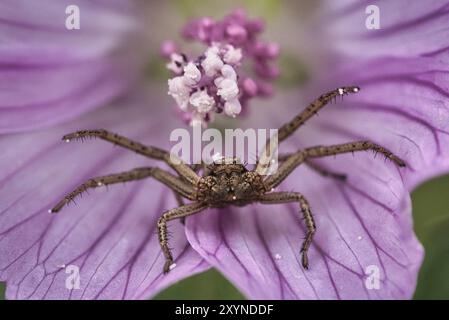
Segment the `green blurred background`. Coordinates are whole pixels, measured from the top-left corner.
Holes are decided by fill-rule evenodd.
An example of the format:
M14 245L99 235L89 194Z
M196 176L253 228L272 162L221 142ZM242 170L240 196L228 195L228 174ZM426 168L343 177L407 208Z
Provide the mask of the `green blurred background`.
M419 276L415 299L449 299L449 243L448 239L449 229L449 174L427 182L416 189L412 194L414 223L416 234L425 248L426 254ZM157 11L157 15L164 18L169 14L171 19L176 19L175 28L183 23L191 16L205 15L221 16L236 7L245 7L252 17L262 17L270 23L283 18L286 14L284 4L297 6L299 2L293 1L282 2L277 0L218 1L200 2L191 0L165 2ZM201 274L188 278L174 285L157 295L154 299L241 299L245 298L232 285L215 270L211 270ZM298 87L307 81L310 73L307 66L295 55L289 54L288 50L283 52L280 62L281 76L278 82L278 87ZM167 77L163 62L159 59L151 59L148 68L148 72L155 81L166 81ZM317 5L315 1L306 0L301 2L301 10L298 10L297 19L305 19L310 11ZM161 35L157 34L155 39L151 39L155 46L174 31L162 27ZM0 282L0 299L4 298L5 285Z

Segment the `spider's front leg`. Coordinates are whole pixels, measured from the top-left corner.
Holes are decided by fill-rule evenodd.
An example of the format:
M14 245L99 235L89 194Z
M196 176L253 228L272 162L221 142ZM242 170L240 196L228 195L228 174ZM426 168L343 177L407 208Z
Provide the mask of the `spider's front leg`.
M264 175L268 167L273 156L273 152L279 143L283 141L293 134L296 130L307 122L311 118L318 113L319 110L338 97L359 92L360 88L356 86L344 86L346 87L341 87L323 94L307 106L306 108L290 121L280 127L276 136L268 138L265 146L260 155L255 171L260 174Z
M183 198L178 192L174 191L174 195L178 206L182 206L185 204ZM191 168L194 172L198 174L198 171L204 167L204 165L202 164L194 164L189 166L191 167ZM182 225L185 225L185 217L183 217L179 219ZM181 177L182 179L182 176Z
M135 152L149 158L163 161L171 167L182 177L190 183L196 185L200 178L191 167L186 164L180 159L165 150L151 146L147 146L120 135L113 133L103 129L98 129L96 130L82 130L65 135L62 139L63 140L68 142L74 140L83 140L89 138L98 138Z
M186 182L171 174L170 173L156 167L144 167L140 168L137 168L130 171L114 174L92 178L80 185L62 199L49 212L55 213L59 212L63 207L72 201L77 197L89 189L124 182L139 180L150 177L152 177L173 189L175 193L183 196L191 200L196 199L196 192L192 186Z
M307 230L306 232L306 236L302 245L301 251L302 257L302 266L307 270L309 265L308 258L308 251L312 242L314 234L316 230L316 226L311 212L310 207L307 201L303 195L299 193L287 192L277 192L275 193L271 193L265 194L260 197L258 201L264 204L277 204L293 202L298 202L304 218Z
M324 177L328 177L336 179L341 181L345 181L347 177L345 173L334 172L316 163L306 159L305 163L308 167L319 174ZM290 153L288 154L280 154L278 157L278 162L282 162L286 160L293 155Z
M167 222L171 220L182 218L199 212L207 207L207 205L199 202L188 204L177 208L166 211L159 219L157 224L158 230L158 234L160 245L164 255L166 261L164 265L163 270L165 274L170 271L170 267L173 263L173 257L168 242L168 237Z
M405 167L405 162L400 158L387 149L377 144L370 141L357 141L329 146L317 146L304 149L294 153L281 164L276 173L266 178L265 183L267 189L269 190L276 187L278 185L297 167L311 158L319 158L334 155L362 151L371 150L377 153L380 153L400 167Z

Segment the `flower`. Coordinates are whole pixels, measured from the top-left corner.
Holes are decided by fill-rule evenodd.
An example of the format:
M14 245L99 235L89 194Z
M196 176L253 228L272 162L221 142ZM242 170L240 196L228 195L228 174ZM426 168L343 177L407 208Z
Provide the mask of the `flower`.
M213 97L209 96L207 92L205 90L201 90L196 92L192 94L189 101L191 105L197 109L199 113L206 113L211 111L215 104L215 101Z
M219 21L215 21L211 18L207 17L192 20L185 25L182 34L185 39L202 43L208 46L204 53L191 61L186 54L180 52L175 43L171 41L166 41L162 44L160 52L165 57L171 59L166 67L174 73L175 78L169 80L169 95L173 96L177 105L184 113L183 118L189 120L190 124L198 122L204 125L211 121L213 112L219 113L223 112L228 116L237 117L251 98L258 96L265 96L272 92L269 82L277 77L279 73L277 67L269 63L279 56L279 46L275 43L265 43L258 40L258 36L263 30L263 23L259 20L249 20L243 10L236 10L231 14ZM210 108L201 109L189 104L189 95L197 95L197 91L207 91L207 95L213 98L215 102ZM245 57L254 63L253 69L257 78L253 79L240 70ZM171 90L172 80L180 78L184 78L186 85L182 91L182 99L178 92ZM189 72L194 72L195 80L190 82Z
M7 282L6 298L57 298L101 298L130 299L147 298L175 281L214 266L234 283L248 298L299 299L320 299L409 298L413 293L423 252L412 230L410 190L425 179L449 170L448 88L444 80L447 72L447 3L416 4L411 7L404 1L373 1L389 15L382 17L382 29L368 31L364 24L365 7L359 2L336 6L335 1L325 4L316 19L328 22L329 31L319 36L319 44L309 39L306 47L324 54L312 82L306 90L276 94L270 106L245 118L247 127L275 128L297 113L304 103L329 88L348 83L361 85L360 93L330 106L286 142L283 152L317 144L329 144L359 139L369 139L386 146L407 161L407 169L400 170L367 154L324 159L319 163L333 170L350 174L346 184L320 177L306 167L297 169L281 187L302 192L311 204L318 229L309 254L310 269L305 271L300 267L299 249L304 231L296 205L286 205L215 209L187 218L185 228L177 221L170 224L176 267L166 276L162 275L163 258L159 249L155 229L157 218L163 211L176 206L176 200L166 188L151 180L99 189L56 216L46 212L63 194L90 177L146 165L161 165L98 141L78 145L57 142L60 136L73 130L103 127L143 142L165 148L170 131L178 125L164 106L166 88L141 82L123 98L123 86L108 87L106 98L96 100L92 94L103 82L93 82L82 101L76 98L67 109L64 98L49 112L38 105L27 111L2 108L3 134L0 138L0 242L0 280ZM28 70L30 60L41 66L57 58L63 60L83 52L95 52L98 37L84 39L86 45L65 49L66 41L57 37L47 25L64 5L44 4L39 12L32 10L10 15L20 22L0 27L0 35L16 29L18 40L26 32L31 42L23 52L19 46L8 46L20 60L3 62L0 77L7 84L11 70ZM113 52L123 52L120 61L134 61L122 41L134 38L109 21L137 16L129 2L119 1L104 6L71 0L79 4L85 14L97 16L97 9L112 15L103 16L102 24L111 27L103 31L111 46L94 57L101 63ZM5 92L2 101L13 102L20 97L44 101L64 89L28 91L31 85L23 76L13 89ZM210 33L212 20L205 17L183 31L187 36L207 42L223 36ZM232 36L234 47L248 38L248 30L260 30L263 24L252 22L247 29L235 24L221 28ZM179 96L196 81L196 69L190 66L187 81L181 73L168 90ZM199 90L187 100L194 108L209 108L211 94L206 90ZM67 288L67 266L79 267L80 291ZM53 41L47 48L32 39L42 35L43 28ZM379 271L379 289L368 285L370 270ZM233 110L232 88L220 82ZM69 91L82 80L71 83L55 81ZM224 71L220 68L222 81L233 77L229 69ZM254 94L254 79L241 83ZM37 86L47 73L34 71ZM83 61L69 61L73 71ZM180 55L183 68L190 62ZM112 62L112 70L123 66ZM8 12L8 6L2 6L0 12ZM164 10L151 10L160 16ZM290 33L286 42L293 43ZM86 29L87 36L95 33ZM31 20L34 28L27 27Z

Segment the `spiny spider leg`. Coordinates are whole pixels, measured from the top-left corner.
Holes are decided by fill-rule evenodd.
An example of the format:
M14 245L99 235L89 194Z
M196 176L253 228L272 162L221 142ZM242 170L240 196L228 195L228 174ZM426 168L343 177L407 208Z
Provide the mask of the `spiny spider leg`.
M287 138L293 133L308 120L313 116L317 114L319 110L325 106L334 99L339 96L347 95L348 94L360 92L360 88L357 86L347 86L345 87L341 87L331 91L323 94L314 101L303 111L289 122L283 125L278 131L278 141L281 142Z
M191 167L183 163L181 159L176 158L176 163L172 161L175 156L164 150L151 146L147 146L140 143L114 133L112 133L102 129L96 130L84 130L75 132L65 135L62 139L66 141L77 140L81 140L88 138L96 137L115 144L150 158L163 161L171 167L194 186L199 182L199 177Z
M199 212L207 207L205 203L195 202L177 208L166 211L159 219L157 225L158 229L158 233L160 245L164 255L166 261L164 265L163 270L165 274L170 271L170 267L173 263L173 257L168 242L168 237L167 222L176 219L185 217Z
M153 167L144 167L142 168L137 168L130 171L93 178L88 180L69 193L50 210L53 213L59 212L64 206L74 200L78 196L89 189L122 182L125 182L143 179L148 177L152 177L168 186L177 193L189 199L193 200L196 198L195 191L192 186L184 182L177 177L159 168Z
M322 108L337 97L352 93L356 93L360 91L360 88L356 86L348 86L344 87L341 87L322 95L312 102L309 106L290 121L279 128L277 136L277 140L278 144L287 138ZM272 157L272 137L268 138L264 149L260 155L258 163L255 170L258 173L263 175L268 167ZM270 151L270 155L266 153Z
M372 150L382 154L400 167L405 167L405 162L387 149L370 141L356 141L358 142L353 142L328 146L317 146L304 149L292 154L289 158L284 161L273 175L267 177L265 181L266 188L269 190L277 186L298 166L311 158L317 158L334 155L359 151Z
M182 206L185 205L184 201L181 195L175 191L174 192L175 198L178 205L178 206ZM194 164L190 165L190 166L194 172L198 174L199 170L205 167L203 163L200 164ZM185 217L183 217L179 219L182 225L185 225ZM182 176L181 177L182 179Z
M310 246L312 242L314 233L315 233L316 229L315 223L308 202L302 194L295 192L276 192L262 195L258 201L264 204L278 204L292 202L298 202L304 218L307 230L305 239L302 245L301 251L302 257L302 266L306 269L308 269L308 258L307 254Z
M312 161L308 160L307 159L304 163L311 169L324 177L328 177L343 181L345 181L347 177L346 174L331 171L316 163ZM280 154L278 158L278 162L282 162L286 160L290 157L291 157L292 153L288 153L290 154Z
M351 152L371 150L377 153L380 153L400 167L405 167L406 165L404 161L389 150L377 144L370 141L355 141L357 142L352 142L334 145L328 146L318 146L306 148L305 150L310 158L317 158Z
M174 192L175 198L178 205L178 207L180 207L184 205L185 205L184 201L181 195L175 191ZM180 221L182 225L185 225L185 217L181 217L183 218L180 218Z

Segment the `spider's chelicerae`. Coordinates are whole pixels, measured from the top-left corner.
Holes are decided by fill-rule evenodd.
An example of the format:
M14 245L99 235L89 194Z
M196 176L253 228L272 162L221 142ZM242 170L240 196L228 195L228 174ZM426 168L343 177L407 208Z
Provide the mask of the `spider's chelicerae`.
M273 192L273 189L277 186L299 165L304 164L323 175L345 180L345 175L330 172L312 162L312 159L356 151L370 150L381 153L400 167L405 167L405 162L385 148L370 141L358 141L328 146L314 146L289 154L279 156L279 168L274 174L264 176L264 173L270 160L267 150L271 148L272 139L269 138L254 170L250 171L235 159L223 159L210 165L196 166L189 166L178 159L174 161L169 152L155 147L147 146L124 137L104 130L86 130L68 134L62 138L66 141L91 137L97 137L151 158L164 161L178 174L176 175L156 167L143 167L124 172L90 179L65 196L50 212L57 212L79 195L91 188L152 177L161 182L174 191L179 203L179 207L169 210L162 214L157 222L159 241L166 260L163 270L166 274L173 263L173 257L168 243L167 222L176 219L183 219L188 216L195 214L207 208L224 207L232 205L243 206L252 203L275 204L293 202L297 202L303 214L307 231L301 250L303 267L307 269L309 265L307 253L312 241L316 228L308 202L303 195L297 192ZM322 95L292 120L278 129L278 142L283 141L328 103L339 96L358 92L360 87L352 86L339 88ZM190 200L188 204L183 204L183 198ZM201 166L203 175L198 174Z

